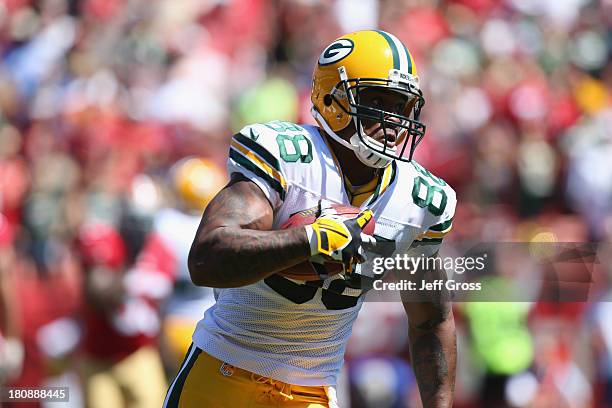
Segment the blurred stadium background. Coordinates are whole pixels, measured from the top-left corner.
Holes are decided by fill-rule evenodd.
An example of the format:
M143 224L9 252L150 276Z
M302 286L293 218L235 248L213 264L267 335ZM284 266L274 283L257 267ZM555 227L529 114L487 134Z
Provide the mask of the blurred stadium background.
M20 386L69 385L74 408L93 396L106 408L128 400L135 407L159 406L168 378L174 375L193 323L212 300L210 292L189 287L184 261L203 203L224 181L223 169L230 136L246 123L277 119L311 123L309 93L313 65L324 46L342 33L362 28L380 28L394 33L408 45L418 65L425 97L424 120L429 129L415 156L419 162L454 186L460 202L449 243L465 241L545 241L598 243L600 263L595 266L603 284L590 289L591 300L605 299L612 274L610 247L612 233L612 1L606 0L147 0L1 0L0 13L0 384ZM456 407L612 407L612 302L456 304L459 344ZM406 325L400 304L367 303L351 338L340 392L353 407L419 407L415 382L407 362ZM506 259L503 268L521 268L520 259Z

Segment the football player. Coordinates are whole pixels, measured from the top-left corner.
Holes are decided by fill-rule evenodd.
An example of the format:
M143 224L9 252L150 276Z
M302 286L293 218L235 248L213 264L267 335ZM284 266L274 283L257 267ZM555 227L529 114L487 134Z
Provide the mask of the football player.
M374 217L376 241L393 242L395 253L436 257L443 236L450 230L456 202L455 192L411 158L426 129L418 119L424 102L413 57L394 35L381 31L358 31L334 40L321 54L314 70L311 97L312 113L319 126L301 125L278 121L247 126L232 138L228 164L231 181L210 203L203 216L189 255L190 276L196 285L215 287L216 304L206 311L193 336L193 343L165 398L165 407L239 407L243 406L336 407L335 385L351 328L368 288L368 270L354 263L363 261L364 243L373 240L361 230ZM409 321L412 362L424 407L451 407L456 355L455 327L451 309L443 292L430 299L403 301ZM343 272L318 280L300 281L284 277L279 272L317 256L346 264ZM314 224L279 230L279 226L295 213L315 206L321 209ZM350 220L336 216L328 203L356 206L363 211ZM422 279L438 280L446 278L443 270L419 271Z

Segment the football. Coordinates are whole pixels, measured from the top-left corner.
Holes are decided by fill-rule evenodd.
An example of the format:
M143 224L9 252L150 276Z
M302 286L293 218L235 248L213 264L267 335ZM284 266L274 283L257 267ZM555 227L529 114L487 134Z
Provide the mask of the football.
M317 280L343 272L343 267L341 263L328 261L320 257L314 257L313 259L306 261L284 270L278 273L279 275L293 279L305 281ZM319 207L315 207L295 213L278 228L284 229L306 225L314 223L319 214ZM349 219L358 215L362 210L356 207L337 204L330 205L338 215L343 216ZM363 230L364 234L373 235L375 227L375 220L373 219L367 223Z

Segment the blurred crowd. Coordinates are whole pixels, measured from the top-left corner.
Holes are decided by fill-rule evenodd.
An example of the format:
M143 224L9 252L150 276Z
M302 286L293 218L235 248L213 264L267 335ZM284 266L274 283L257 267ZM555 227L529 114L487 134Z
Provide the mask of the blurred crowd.
M584 303L468 303L456 305L459 342L456 407L612 407L612 305L606 282L611 282L612 193L612 0L53 0L1 0L0 5L0 371L0 383L19 386L70 385L72 406L158 406L187 346L193 325L213 299L210 291L189 285L185 258L204 204L225 181L224 167L230 136L245 124L278 119L310 124L310 85L313 66L324 46L347 31L378 28L393 32L408 46L417 64L426 102L422 118L428 130L415 155L417 160L456 189L459 204L449 242L594 242L599 260L589 272L598 283ZM365 306L352 336L341 391L354 407L418 407L415 381L407 362L406 325L400 307L371 303ZM521 265L510 258L505 267Z

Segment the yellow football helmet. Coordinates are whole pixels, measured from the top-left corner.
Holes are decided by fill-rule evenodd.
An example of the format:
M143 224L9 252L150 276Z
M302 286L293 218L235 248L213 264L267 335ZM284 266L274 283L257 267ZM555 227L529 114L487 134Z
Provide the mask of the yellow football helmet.
M215 164L209 160L198 157L186 157L174 164L170 170L171 181L177 194L181 199L185 206L193 210L203 211L212 198L220 191L227 182L227 178L225 172Z
M410 161L416 147L424 135L426 127L418 120L424 101L418 82L417 69L411 54L399 39L390 33L376 30L354 32L338 38L325 48L319 58L313 74L311 98L313 106L311 111L315 119L328 134L342 145L354 151L358 158L366 165L377 168L387 167L393 159ZM400 113L389 112L359 103L362 90L373 87L380 88L408 96L403 109ZM379 122L384 130L387 127L400 129L394 143L383 143L372 138L365 134L362 123L363 119ZM335 133L348 127L353 122L356 132L347 142ZM410 146L408 157L403 157L409 142Z

